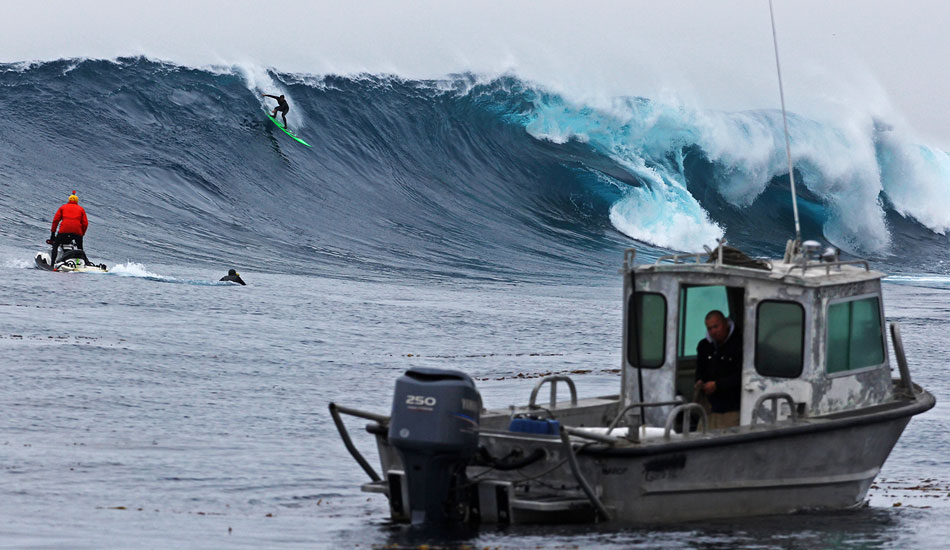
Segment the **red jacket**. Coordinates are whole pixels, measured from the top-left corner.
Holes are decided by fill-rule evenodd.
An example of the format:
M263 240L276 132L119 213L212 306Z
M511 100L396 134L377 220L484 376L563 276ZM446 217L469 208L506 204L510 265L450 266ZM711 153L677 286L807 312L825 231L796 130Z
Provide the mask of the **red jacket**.
M88 226L88 219L85 211L80 205L73 203L68 203L63 205L57 210L52 223L51 232L55 233L59 224L59 232L73 234L84 235Z

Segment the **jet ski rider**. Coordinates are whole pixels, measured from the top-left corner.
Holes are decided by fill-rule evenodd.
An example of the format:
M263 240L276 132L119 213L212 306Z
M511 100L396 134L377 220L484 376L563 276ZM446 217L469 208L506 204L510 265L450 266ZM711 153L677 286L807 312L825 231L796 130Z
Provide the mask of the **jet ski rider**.
M55 265L59 246L68 243L74 243L79 250L83 250L83 238L88 226L88 220L84 208L78 204L78 199L75 189L68 198L68 202L60 207L56 212L52 222L50 239L45 242L53 246L50 258L51 268ZM91 264L83 251L82 258L86 264ZM59 235L55 234L59 225Z

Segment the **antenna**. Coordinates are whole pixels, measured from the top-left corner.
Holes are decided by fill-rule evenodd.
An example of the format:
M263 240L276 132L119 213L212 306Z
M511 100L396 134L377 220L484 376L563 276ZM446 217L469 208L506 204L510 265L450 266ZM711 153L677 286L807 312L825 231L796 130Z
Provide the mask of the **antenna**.
M774 12L772 4L772 0L769 0L770 15L772 28L773 40L778 78L783 122L787 156L794 217L796 243L801 243L801 234L797 203L797 198L793 166L790 149L790 141L787 120L779 57L779 53L775 25Z

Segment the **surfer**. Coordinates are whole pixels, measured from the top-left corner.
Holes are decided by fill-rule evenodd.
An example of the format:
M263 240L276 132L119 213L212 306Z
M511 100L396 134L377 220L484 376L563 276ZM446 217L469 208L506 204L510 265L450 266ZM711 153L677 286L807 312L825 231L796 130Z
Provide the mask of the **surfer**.
M286 100L283 94L277 96L266 94L262 94L262 96L272 98L278 101L278 104L271 113L271 117L276 118L277 111L281 113L282 119L284 124L284 128L287 128L286 114L289 110L289 105Z
M60 207L56 212L52 222L50 239L45 242L53 246L50 258L51 269L56 262L57 252L60 245L70 243L74 243L79 250L83 250L83 238L88 226L88 220L84 208L78 204L78 199L75 189L68 198L68 202ZM86 264L92 264L83 251L82 258ZM59 225L59 235L55 234Z
M230 269L227 275L221 278L219 281L234 282L238 283L242 285L247 285L241 278L239 273L237 273L235 269Z

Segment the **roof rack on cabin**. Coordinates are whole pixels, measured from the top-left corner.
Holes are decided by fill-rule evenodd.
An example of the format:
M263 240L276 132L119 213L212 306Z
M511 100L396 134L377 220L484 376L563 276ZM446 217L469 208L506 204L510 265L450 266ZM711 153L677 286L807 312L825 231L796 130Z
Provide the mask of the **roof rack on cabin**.
M657 259L655 263L659 264L665 261L670 261L675 264L688 263L688 259L692 259L694 263L715 263L717 267L725 265L765 270L772 270L772 265L767 259L752 258L737 248L725 245L725 240L721 239L718 246L714 250L704 245L706 260L703 259L704 252L694 253L665 255Z

